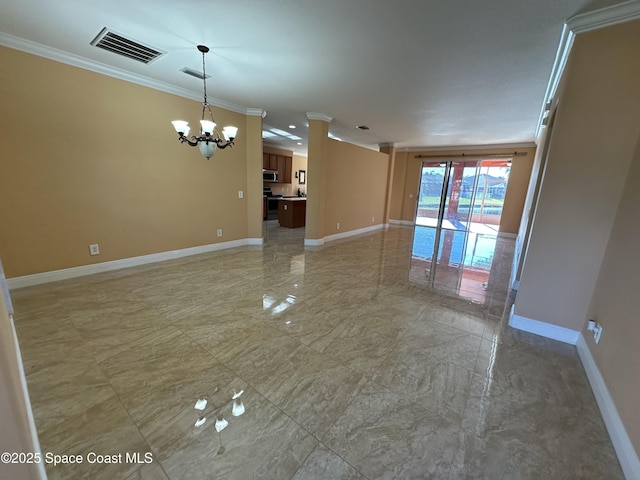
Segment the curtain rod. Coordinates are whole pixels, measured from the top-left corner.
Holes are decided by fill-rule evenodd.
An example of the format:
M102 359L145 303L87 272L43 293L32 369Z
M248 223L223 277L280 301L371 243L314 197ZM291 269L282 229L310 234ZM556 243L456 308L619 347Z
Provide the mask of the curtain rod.
M483 153L441 154L420 154L415 156L414 158L456 158L479 157L484 157L488 159L495 158L521 156L526 156L528 152L521 152L515 151L512 153Z

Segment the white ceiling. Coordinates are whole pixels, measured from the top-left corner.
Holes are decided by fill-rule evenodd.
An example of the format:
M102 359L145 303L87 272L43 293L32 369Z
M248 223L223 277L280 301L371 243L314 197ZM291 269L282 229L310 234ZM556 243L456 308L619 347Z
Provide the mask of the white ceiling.
M195 46L203 43L212 49L207 56L208 90L210 103L229 106L238 111L254 108L266 110L265 129L275 127L301 136L303 146L281 136L278 146L306 153L306 112L322 113L334 119L329 126L332 136L375 149L379 143L394 143L398 148L463 146L533 142L565 20L576 14L617 3L613 0L153 0L0 0L0 43L10 44L27 40L32 49L88 61L87 65L154 81L163 88L169 85L200 99L203 82L179 71L185 66L201 71L201 57ZM89 44L104 27L168 53L148 66L102 50ZM364 133L354 127L363 124L371 128Z

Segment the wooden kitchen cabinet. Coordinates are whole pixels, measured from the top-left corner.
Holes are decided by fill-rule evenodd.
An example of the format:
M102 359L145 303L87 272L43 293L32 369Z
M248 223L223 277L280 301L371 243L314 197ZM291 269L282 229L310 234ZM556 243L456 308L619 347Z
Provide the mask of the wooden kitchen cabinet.
M288 184L292 183L292 157L290 156L279 155L267 153L263 153L263 169L277 171L278 173L278 183L284 183Z
M278 218L280 226L290 228L297 228L305 226L306 216L306 199L296 198L279 199L278 212Z
M263 153L263 169L277 171L278 169L278 156L274 154L267 153Z
M278 171L279 169L278 155L274 154L269 154L269 165L268 169L270 170L274 170Z
M285 183L290 184L292 175L292 157L284 156L279 155L277 159L278 163L279 183Z

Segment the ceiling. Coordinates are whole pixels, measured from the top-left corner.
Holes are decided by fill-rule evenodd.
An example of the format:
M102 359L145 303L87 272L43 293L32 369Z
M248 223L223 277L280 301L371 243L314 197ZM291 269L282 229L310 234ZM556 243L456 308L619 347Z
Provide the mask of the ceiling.
M534 141L564 23L570 16L617 3L613 0L473 0L181 0L95 0L0 0L0 42L106 73L201 100L202 81L181 72L184 67L202 71L201 56L195 46L202 43L212 49L207 57L209 103L245 113L250 109L265 109L264 130L275 128L300 137L298 141L281 136L265 138L265 143L306 154L306 111L331 116L330 135L372 149L383 143L394 143L398 148L443 147L523 143ZM147 65L92 46L91 42L104 27L167 53ZM357 124L370 127L366 132L356 128Z

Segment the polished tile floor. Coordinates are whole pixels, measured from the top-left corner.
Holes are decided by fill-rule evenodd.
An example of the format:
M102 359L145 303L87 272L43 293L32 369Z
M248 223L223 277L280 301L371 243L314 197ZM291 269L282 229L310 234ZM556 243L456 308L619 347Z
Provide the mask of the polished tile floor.
M82 454L83 464L46 465L49 479L274 479L614 479L623 477L575 348L509 329L503 319L512 245L501 244L482 304L440 293L412 280L412 228L400 227L304 249L301 230L281 229L276 222L266 222L266 246L239 248L13 291L16 321L42 451L61 455ZM95 460L113 459L114 463L91 463Z

